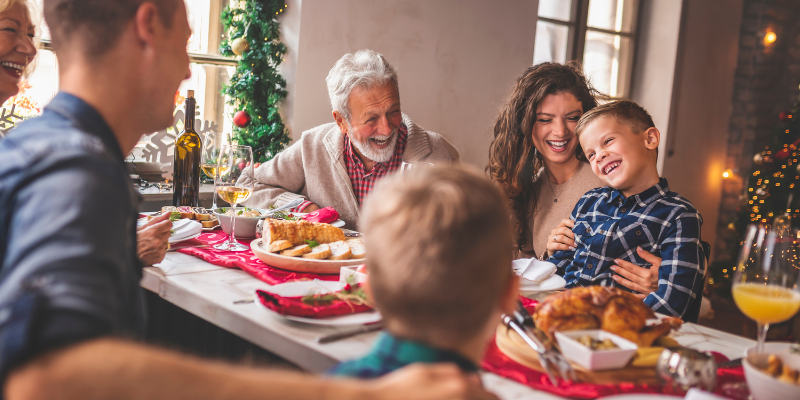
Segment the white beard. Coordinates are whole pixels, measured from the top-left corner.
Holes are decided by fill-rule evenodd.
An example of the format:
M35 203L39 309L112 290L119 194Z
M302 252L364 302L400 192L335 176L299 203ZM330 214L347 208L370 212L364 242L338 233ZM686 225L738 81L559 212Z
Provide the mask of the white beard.
M374 136L362 142L357 140L351 135L350 138L352 143L361 154L363 156L375 162L381 163L389 161L393 156L397 141L397 128L389 136ZM390 143L388 147L381 149L374 148L374 145L371 141L372 138L379 140L389 139Z

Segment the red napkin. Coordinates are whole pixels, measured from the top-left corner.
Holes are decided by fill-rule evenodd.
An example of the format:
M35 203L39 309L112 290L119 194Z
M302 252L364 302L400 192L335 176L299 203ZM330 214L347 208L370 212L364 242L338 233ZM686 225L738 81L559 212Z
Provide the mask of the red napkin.
M321 318L344 315L369 311L373 309L365 304L357 305L352 302L349 304L342 300L337 300L321 305L311 305L301 301L302 297L284 297L261 290L257 290L257 294L261 303L270 309L282 315L312 318Z
M309 222L327 223L331 223L339 219L339 214L334 208L330 207L326 207L321 209L314 211L302 217L305 220Z

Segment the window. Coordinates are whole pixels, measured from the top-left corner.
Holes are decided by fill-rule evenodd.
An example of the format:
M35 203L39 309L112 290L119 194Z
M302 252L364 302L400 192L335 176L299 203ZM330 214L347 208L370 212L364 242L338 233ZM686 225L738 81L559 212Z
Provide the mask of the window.
M582 62L584 70L597 90L616 98L624 98L629 96L638 0L540 0L538 13L539 17L536 28L536 38L533 60L534 64L547 61L553 61L563 63L569 60L578 60Z
M224 34L220 19L220 15L225 5L232 4L235 0L185 0L189 21L193 34L186 46L190 56L192 77L182 83L176 95L175 124L165 130L143 136L128 159L158 162L168 165L163 169L169 173L172 160L172 148L176 137L183 127L183 119L178 117L183 115L184 96L187 90L194 90L198 106L196 127L202 136L207 130L232 132L232 123L228 117L231 112L221 91L237 64L236 60L220 56L219 46ZM41 38L42 44L37 57L35 68L17 98L17 106L14 113L25 119L39 114L41 109L54 97L58 90L58 67L56 57L50 50L50 35L42 16L42 0L36 0L34 8L34 20L37 25L42 26ZM3 107L8 111L15 99L11 98ZM31 105L30 109L21 109L20 103ZM20 100L23 96L27 103Z

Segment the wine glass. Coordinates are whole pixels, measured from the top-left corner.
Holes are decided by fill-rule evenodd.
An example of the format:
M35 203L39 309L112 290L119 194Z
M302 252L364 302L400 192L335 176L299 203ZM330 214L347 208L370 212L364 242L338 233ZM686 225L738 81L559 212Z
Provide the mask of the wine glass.
M253 176L253 155L251 146L223 145L220 150L217 162L217 173L215 179L215 191L220 198L231 204L230 215L231 224L229 240L214 246L215 249L229 251L243 251L250 248L238 242L235 238L236 205L248 199L253 189L253 180L248 184L238 182L240 177L246 170L249 176Z
M734 274L732 292L734 301L742 312L758 324L758 343L756 349L758 353L762 352L767 332L770 324L786 321L796 314L800 308L800 289L798 289L798 267L797 260L800 243L800 232L786 225L773 227L750 225L742 247Z
M399 170L403 173L411 172L413 170L424 168L430 168L434 166L434 164L426 162L417 161L413 161L409 162L403 161Z
M204 137L201 156L201 169L208 178L215 180L217 171L217 161L220 153L221 147L229 142L229 135L225 133L208 132ZM212 198L212 210L217 210L216 194Z

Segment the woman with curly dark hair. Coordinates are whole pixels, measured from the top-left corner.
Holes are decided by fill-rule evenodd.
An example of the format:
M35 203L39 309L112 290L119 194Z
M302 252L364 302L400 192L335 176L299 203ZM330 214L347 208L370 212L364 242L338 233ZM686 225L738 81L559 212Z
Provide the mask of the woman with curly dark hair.
M593 173L573 131L582 114L597 106L597 98L605 97L592 88L577 62L565 64L543 63L528 68L517 80L512 92L501 109L494 126L494 137L490 147L489 161L486 170L490 177L502 187L509 198L515 230L515 247L520 257L538 257L543 260L558 250L564 250L574 245L570 215L576 203L584 193L603 184ZM620 274L627 278L618 282L643 294L657 288L657 268L661 260L654 256L652 269L644 268L622 261Z

